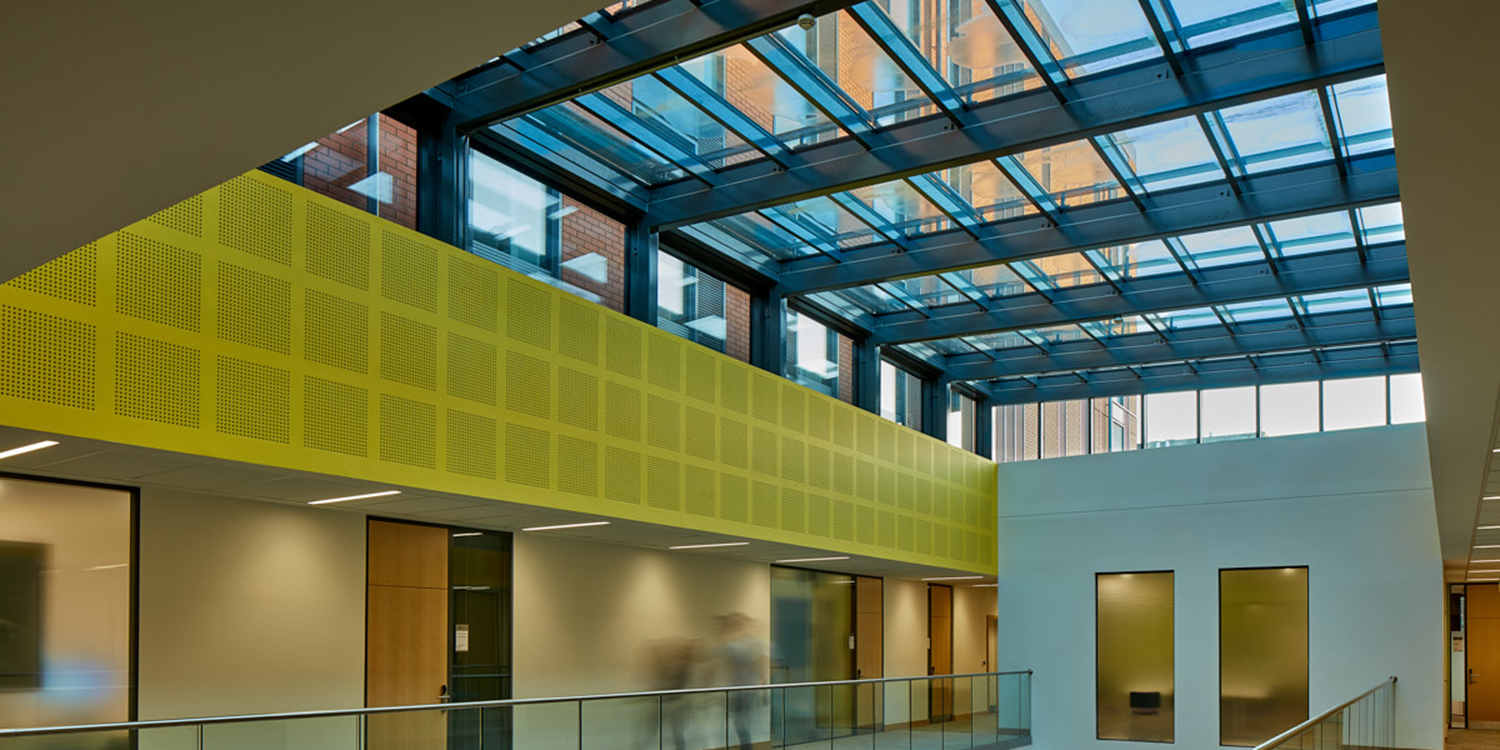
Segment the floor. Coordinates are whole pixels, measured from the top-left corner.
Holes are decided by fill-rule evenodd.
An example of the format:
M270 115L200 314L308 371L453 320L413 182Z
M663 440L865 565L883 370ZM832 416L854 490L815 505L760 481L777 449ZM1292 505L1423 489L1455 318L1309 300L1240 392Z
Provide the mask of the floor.
M1500 750L1500 730L1458 729L1449 729L1446 745L1446 750Z

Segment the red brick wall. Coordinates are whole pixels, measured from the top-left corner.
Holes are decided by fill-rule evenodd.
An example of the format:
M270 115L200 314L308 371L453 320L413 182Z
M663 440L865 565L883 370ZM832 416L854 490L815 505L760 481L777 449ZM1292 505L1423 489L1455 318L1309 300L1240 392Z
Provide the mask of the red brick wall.
M838 398L846 403L855 404L854 385L857 368L854 355L852 339L842 334L838 334Z
M311 190L361 209L366 207L366 196L348 188L367 176L366 121L361 121L341 133L336 132L319 139L319 146L303 154L303 185ZM380 215L409 228L416 227L416 197L417 175L416 159L417 135L415 130L386 116L380 115L380 169L393 177L392 203L380 205Z
M603 214L580 203L567 196L562 196L563 207L576 207L576 210L561 218L561 257L563 262L591 253L597 253L606 259L608 266L606 283L599 283L567 268L562 269L561 280L598 295L603 305L618 312L624 312L625 232L625 226Z
M751 338L750 334L751 322L751 297L748 293L730 284L725 283L725 307L726 329L725 354L746 363L750 363Z

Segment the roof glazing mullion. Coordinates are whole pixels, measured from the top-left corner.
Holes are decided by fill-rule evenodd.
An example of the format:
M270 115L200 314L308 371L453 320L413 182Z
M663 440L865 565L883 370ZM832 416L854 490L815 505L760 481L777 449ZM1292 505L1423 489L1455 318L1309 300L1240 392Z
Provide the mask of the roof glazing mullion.
M756 212L798 240L806 244L822 254L835 260L839 260L839 249L834 242L824 238L815 237L798 221L793 217L789 215L780 207L773 207Z
M861 2L849 8L848 12L869 35L871 39L913 82L929 98L933 101L951 118L956 120L956 115L965 109L964 103L947 81L927 60L883 10L873 2Z
M1015 185L1036 209L1054 223L1058 221L1058 213L1061 207L1043 187L1031 175L1015 155L999 157L995 162L1008 179Z
M1144 186L1116 145L1113 139L1108 137L1097 137L1088 139L1095 152L1126 195L1140 210L1145 211L1145 206L1141 199L1141 195L1144 191Z
M1147 20L1136 0L1004 0L1022 10L1020 14L1043 43L1043 48L1060 50L1063 54L1054 53L1063 72L1072 79L1161 57L1163 53L1158 45Z
M748 41L745 46L766 64L777 75L827 117L841 126L855 138L868 147L872 145L868 139L874 124L857 104L849 100L844 92L827 79L826 75L777 34L773 33Z
M624 107L600 93L589 93L572 100L578 106L613 127L645 148L710 185L713 185L713 169L694 154L689 153L656 132Z
M904 248L906 246L905 237L894 225L883 217L871 207L849 192L830 194L828 198L846 210L855 218L886 239Z
M930 173L907 178L905 182L972 236L977 236L977 229L983 220L976 209L955 190L945 182Z
M1067 101L1063 89L1069 82L1068 77L1051 51L1051 47L1035 30L1023 9L1016 4L1016 0L986 0L992 11L1000 20L1012 38L1018 45L1032 68L1038 72L1047 86L1059 101Z

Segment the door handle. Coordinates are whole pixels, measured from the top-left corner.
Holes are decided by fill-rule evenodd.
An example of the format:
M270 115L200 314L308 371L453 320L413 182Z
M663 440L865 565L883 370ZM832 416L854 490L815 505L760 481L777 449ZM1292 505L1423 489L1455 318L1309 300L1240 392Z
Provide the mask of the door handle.
M440 686L438 698L438 702L443 703L449 702L451 697L448 690L448 686L445 684Z
M1476 684L1478 681L1478 677L1475 673L1473 669L1468 669L1468 680L1469 684Z

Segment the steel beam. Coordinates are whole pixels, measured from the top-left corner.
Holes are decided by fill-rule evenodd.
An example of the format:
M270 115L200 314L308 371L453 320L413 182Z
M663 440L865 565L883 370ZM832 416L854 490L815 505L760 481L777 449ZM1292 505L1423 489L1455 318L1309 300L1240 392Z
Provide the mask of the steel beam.
M1105 342L1090 340L1059 343L1040 353L1035 348L992 352L993 361L978 353L948 357L947 374L955 381L980 380L1061 373L1132 366L1144 366L1167 362L1370 344L1415 338L1416 332L1411 306L1385 310L1377 320L1370 312L1325 314L1308 318L1306 327L1295 326L1290 319L1245 325L1233 334L1218 326L1160 333L1151 331L1115 337Z
M1339 19L1343 29L1353 25L1358 31L1305 46L1297 29L1181 56L1185 74L1176 77L1165 60L1071 82L1066 102L1058 101L1050 91L1039 90L972 106L974 124L957 128L948 117L929 117L876 130L876 148L868 148L857 139L844 138L799 150L783 165L764 159L720 169L720 184L711 189L690 180L652 189L650 220L660 226L677 226L838 191L1039 148L1381 73L1385 65L1373 7Z
M795 295L1026 259L1072 251L1157 239L1202 231L1301 216L1397 200L1399 193L1394 154L1387 152L1349 159L1347 178L1341 180L1334 164L1322 164L1242 179L1239 195L1226 181L1161 192L1151 197L1145 213L1123 200L1061 210L1055 218L1029 216L982 225L974 235L961 228L904 240L904 249L892 243L879 243L844 251L837 261L823 257L785 261L779 274L781 294Z
M1143 368L1139 372L1123 369L1093 374L1086 383L1073 376L1047 376L1034 381L1022 379L991 382L992 403L1000 405L1133 395L1161 392L1258 385L1419 372L1419 365L1415 340L1353 348L1283 353L1254 357L1159 365Z
M443 86L453 95L456 122L465 131L536 110L788 26L801 14L823 15L854 4L857 0L660 0L611 18L599 17L591 28L580 29L529 48L518 50L485 67L457 78Z
M1051 301L1034 292L991 301L987 310L976 312L967 304L927 311L927 317L904 312L876 316L872 340L883 345L994 333L1115 318L1125 316L1402 283L1410 280L1404 243L1393 243L1370 249L1367 261L1362 263L1356 248L1284 260L1280 274L1271 274L1264 263L1200 270L1194 285L1182 273L1130 279L1119 282L1120 293L1104 284L1051 290Z

